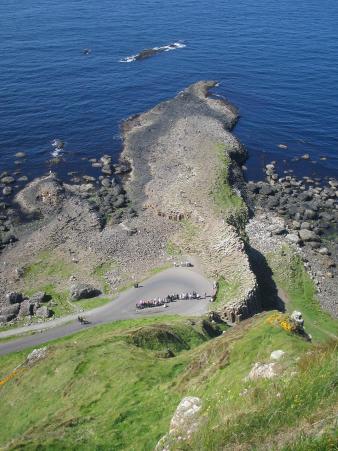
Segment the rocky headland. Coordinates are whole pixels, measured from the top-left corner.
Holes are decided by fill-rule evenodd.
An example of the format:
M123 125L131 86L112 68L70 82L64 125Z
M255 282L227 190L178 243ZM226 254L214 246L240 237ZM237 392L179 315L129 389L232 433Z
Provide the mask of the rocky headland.
M161 103L149 111L130 118L123 125L123 149L119 165L113 165L111 156L105 155L90 162L102 172L99 177L79 177L68 183L60 180L53 173L30 182L14 196L12 203L2 201L1 232L0 318L2 323L36 315L44 318L77 310L71 295L81 289L113 294L123 287L147 276L152 271L160 269L188 256L198 262L203 272L218 283L218 295L209 308L223 319L235 324L267 307L274 308L282 300L274 285L265 258L267 253L276 251L285 245L296 246L318 285L323 306L337 316L334 244L326 244L323 238L329 222L330 231L337 222L337 186L333 180L329 187L313 186L310 181L299 182L292 177L277 177L273 164L267 168L268 181L246 184L241 168L247 157L246 150L230 132L238 119L238 111L225 100L212 97L209 92L217 82L202 81L189 87L170 100ZM1 179L4 190L14 182L6 173Z

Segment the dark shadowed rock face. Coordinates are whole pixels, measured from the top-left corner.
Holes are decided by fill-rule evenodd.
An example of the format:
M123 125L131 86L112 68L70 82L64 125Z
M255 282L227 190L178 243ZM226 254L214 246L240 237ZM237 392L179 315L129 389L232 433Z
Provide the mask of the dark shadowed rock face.
M7 305L20 303L21 302L23 301L23 297L21 293L13 292L9 292L11 293L7 293L5 297L5 302Z

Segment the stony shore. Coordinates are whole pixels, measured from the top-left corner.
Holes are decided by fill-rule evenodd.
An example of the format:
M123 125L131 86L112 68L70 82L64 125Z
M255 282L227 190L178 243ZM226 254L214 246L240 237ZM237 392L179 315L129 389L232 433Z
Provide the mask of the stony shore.
M113 165L110 157L106 155L92 161L92 166L100 168L101 174L97 179L90 177L74 179L72 183L61 182L53 173L35 180L17 193L12 206L3 201L1 223L2 252L1 256L0 293L1 317L4 322L27 316L27 304L36 292L46 292L51 301L41 301L35 309L46 307L41 316L47 316L46 310L58 310L58 303L76 312L76 304L69 302L73 284L90 284L107 294L113 294L123 287L181 259L194 257L209 278L224 281L227 287L222 300L211 306L225 320L236 322L261 311L263 293L258 284L263 277L252 256L255 252L264 255L266 247L287 242L293 246L301 245L305 261L315 269L314 277L321 293L320 300L326 309L337 316L337 306L333 300L336 292L334 261L323 276L319 259L334 259L333 250L323 251L324 244L317 245L321 239L317 231L331 208L336 208L336 199L331 192L299 188L299 202L310 202L318 194L321 199L327 195L325 207L305 206L300 217L288 216L289 207L281 206L283 197L297 198L293 179L279 181L271 167L266 184L245 184L241 168L247 157L246 151L230 131L238 119L237 110L226 101L210 96L209 91L216 82L199 82L182 91L173 99L161 103L149 111L130 118L123 125L123 148L120 165ZM12 292L24 294L20 301L13 302L5 295ZM306 232L315 234L316 240L304 239ZM255 215L245 230L250 211ZM314 211L314 218L306 217L308 210ZM31 219L27 222L19 222L23 215ZM273 224L279 224L275 230L270 230ZM26 307L20 307L25 297ZM308 228L302 223L310 221Z

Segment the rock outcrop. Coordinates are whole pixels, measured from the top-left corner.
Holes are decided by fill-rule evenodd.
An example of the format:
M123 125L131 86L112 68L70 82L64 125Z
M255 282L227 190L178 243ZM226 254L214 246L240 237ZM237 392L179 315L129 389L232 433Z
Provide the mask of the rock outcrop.
M171 420L168 434L161 438L155 448L155 451L169 451L172 449L176 449L177 443L191 438L192 434L197 431L201 421L200 411L202 407L202 403L201 398L189 396L182 399L175 412Z
M222 277L230 284L238 286L236 293L229 304L222 302L215 307L223 317L234 322L247 318L261 309L256 293L257 289L256 279L251 269L239 228L236 223L238 211L230 212L217 205L215 198L218 188L217 184L225 184L228 196L237 196L240 204L244 183L240 167L246 159L246 151L229 131L238 120L237 110L226 101L209 97L209 89L215 86L216 82L199 82L189 87L173 99L162 103L151 110L127 121L124 126L124 144L123 157L131 162L132 168L131 178L128 183L128 191L132 200L140 206L169 221L182 223L190 229L189 236L183 232L177 234L175 240L186 253L198 255L206 272L215 279ZM228 180L222 180L224 170L227 174Z
M68 290L73 282L96 284L95 268L112 259L116 264L105 280L112 289L130 283L131 278L142 279L152 268L167 264L166 243L172 241L180 246L186 255L197 256L205 272L215 280L222 278L236 291L215 304L215 310L230 321L240 321L261 309L256 293L257 285L255 276L251 269L241 234L247 213L244 202L245 188L241 167L247 156L245 149L230 132L238 118L238 111L226 100L212 97L209 92L216 82L204 81L190 86L172 99L126 121L123 127L124 146L119 165L113 165L111 156L105 155L91 163L101 170L100 178L74 176L72 185L62 182L53 174L34 180L16 195L15 200L23 211L40 219L28 227L20 229L15 244L8 245L1 256L6 263L0 277L0 301L2 297L1 289L27 291L25 276L20 277L16 272L18 267L38 263L41 254L45 255L46 264L53 259L72 268L73 273L65 278L60 270L60 276L39 281L39 286L50 284L58 291ZM22 309L22 316L30 313L32 307L26 302ZM131 172L123 184L117 174L129 173L131 167ZM230 198L230 209L227 204Z
M71 288L71 299L74 301L82 299L86 299L95 297L100 295L101 291L93 286L89 284L74 284Z
M246 379L247 380L254 380L263 378L264 379L270 379L278 375L278 368L279 368L278 364L274 362L272 363L266 363L266 364L258 362L254 364L254 365Z

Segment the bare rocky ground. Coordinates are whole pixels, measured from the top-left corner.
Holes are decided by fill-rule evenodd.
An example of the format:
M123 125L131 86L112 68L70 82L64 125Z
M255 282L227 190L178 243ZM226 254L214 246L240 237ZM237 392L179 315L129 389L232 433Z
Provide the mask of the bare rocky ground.
M250 245L264 256L277 251L287 244L301 257L308 272L316 285L318 298L323 309L338 318L338 274L337 270L338 256L337 228L338 222L338 203L337 180L331 179L322 181L304 177L298 180L294 175L279 176L273 162L266 166L266 181L248 183L249 202L255 212L246 229L250 240Z
M174 259L167 252L168 242L175 242L186 253L198 256L206 273L215 278L222 276L231 281L241 281L236 296L222 313L232 321L249 316L260 309L256 301L256 279L250 267L243 243L235 227L226 221L222 212L215 208L212 198L212 193L220 165L220 152L230 160L235 172L246 157L245 151L229 131L237 120L237 111L226 102L208 96L208 89L214 86L215 82L200 82L180 93L176 98L162 103L150 111L130 119L124 125L124 149L122 153L122 166L128 166L127 161L132 164L132 170L127 183L120 184L108 155L92 163L101 166L103 175L98 182L88 178L77 184L62 183L52 174L30 182L14 199L24 213L40 217L26 224L11 225L9 232L15 237L9 244L5 243L1 256L0 297L3 306L8 307L5 293L21 292L25 295L49 283L56 290L68 293L74 283L91 283L102 289L106 283L112 291L147 275L149 271L162 266ZM98 280L96 268L104 268L104 280ZM45 268L51 266L51 274L45 274Z
M131 119L125 125L127 131L123 157L131 161L134 171L127 189L132 196L156 216L176 221L181 224L180 230L171 239L188 254L198 256L206 273L215 279L222 277L230 283L237 286L237 291L229 303L217 307L222 316L233 322L248 317L261 309L256 294L256 278L252 271L238 229L227 220L226 213L216 206L214 198L217 180L223 176L221 170L224 165L224 158L229 161L236 173L236 183L241 186L243 181L239 166L246 158L246 153L242 146L229 131L237 121L238 116L234 108L225 102L207 96L208 88L215 86L213 82L200 82L183 91L174 99L163 103L146 113ZM145 190L141 189L142 181L146 181ZM224 180L224 184L229 184L230 180Z

